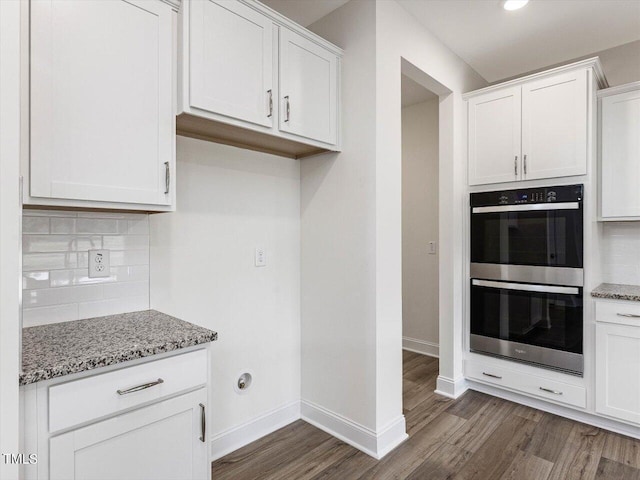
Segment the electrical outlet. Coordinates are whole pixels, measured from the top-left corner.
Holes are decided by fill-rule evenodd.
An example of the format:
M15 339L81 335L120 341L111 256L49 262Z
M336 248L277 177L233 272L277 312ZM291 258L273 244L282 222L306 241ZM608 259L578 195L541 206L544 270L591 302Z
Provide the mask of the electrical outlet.
M434 241L429 241L428 246L429 244L429 249L428 253L431 255L435 255L437 251L436 242Z
M89 278L110 277L110 251L102 249L103 250L89 250L89 263L88 267L89 271Z
M262 248L256 248L255 251L255 266L258 267L266 266L266 257L265 250Z

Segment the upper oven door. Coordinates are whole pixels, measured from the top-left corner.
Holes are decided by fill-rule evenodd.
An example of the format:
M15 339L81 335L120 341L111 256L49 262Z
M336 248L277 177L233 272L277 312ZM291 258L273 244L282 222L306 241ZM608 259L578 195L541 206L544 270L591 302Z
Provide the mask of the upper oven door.
M548 203L472 207L471 218L471 263L481 263L578 268L583 268L583 219L582 202Z

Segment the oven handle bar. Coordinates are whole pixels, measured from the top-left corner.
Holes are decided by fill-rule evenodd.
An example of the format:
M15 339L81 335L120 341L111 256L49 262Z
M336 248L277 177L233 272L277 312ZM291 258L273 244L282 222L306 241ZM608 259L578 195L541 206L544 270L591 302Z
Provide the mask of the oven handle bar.
M580 202L562 202L560 203L551 203L529 204L507 205L476 207L472 207L472 213L495 213L504 212L527 211L539 211L562 210L576 210L580 208Z
M548 293L571 294L575 295L579 293L579 289L575 287L570 287L546 285L526 284L480 280L472 279L472 285L503 289L537 292Z

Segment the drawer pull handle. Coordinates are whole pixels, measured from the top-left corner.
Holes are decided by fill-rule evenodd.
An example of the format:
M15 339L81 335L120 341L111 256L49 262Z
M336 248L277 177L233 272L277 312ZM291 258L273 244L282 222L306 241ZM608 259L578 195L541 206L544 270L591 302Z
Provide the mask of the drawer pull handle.
M125 395L127 394L136 392L164 383L164 381L162 378L158 378L158 380L151 382L146 383L123 390L118 389L117 392L118 395Z
M206 442L205 438L206 426L206 420L205 405L201 403L199 405L201 409L201 433L202 433L199 439L204 443Z
M629 318L640 318L640 315L634 314L617 313L617 316Z
M556 395L563 395L563 392L541 387L538 388L542 391Z
M484 372L483 371L483 375L485 375L485 376L497 379L502 379L502 377L497 375L492 374Z

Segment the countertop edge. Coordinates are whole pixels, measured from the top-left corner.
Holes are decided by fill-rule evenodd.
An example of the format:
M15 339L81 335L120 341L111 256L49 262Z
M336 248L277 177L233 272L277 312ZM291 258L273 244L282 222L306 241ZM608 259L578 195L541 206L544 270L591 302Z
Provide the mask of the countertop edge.
M591 296L595 298L630 301L635 302L640 302L640 286L632 285L619 284L603 283L591 291Z

